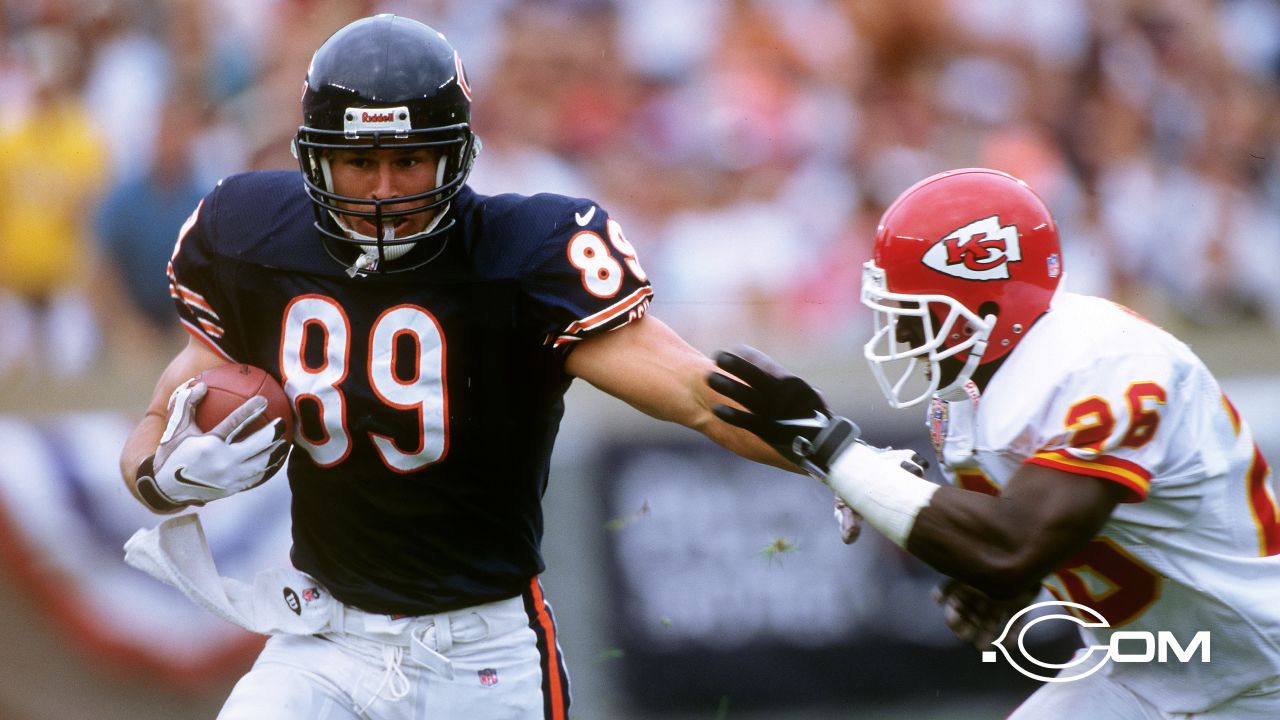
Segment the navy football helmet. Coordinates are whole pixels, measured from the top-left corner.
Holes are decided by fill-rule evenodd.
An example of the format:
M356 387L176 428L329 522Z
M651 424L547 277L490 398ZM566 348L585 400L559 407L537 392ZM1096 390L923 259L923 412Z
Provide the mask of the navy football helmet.
M348 274L394 272L418 268L438 255L444 245L443 237L457 221L448 216L449 203L462 189L480 145L470 126L471 91L459 55L441 33L415 20L382 13L350 23L328 38L313 55L302 95L303 120L293 144L308 194L316 209L316 225L331 256L349 268ZM330 152L354 147L436 148L442 153L436 173L436 187L410 196L373 199L335 194L329 164ZM421 213L429 214L424 230L405 237L395 237L392 225L398 218ZM343 216L365 218L382 232L377 238L355 232ZM423 249L413 260L386 266L432 238L438 246L433 250ZM386 206L406 204L410 207L391 210Z

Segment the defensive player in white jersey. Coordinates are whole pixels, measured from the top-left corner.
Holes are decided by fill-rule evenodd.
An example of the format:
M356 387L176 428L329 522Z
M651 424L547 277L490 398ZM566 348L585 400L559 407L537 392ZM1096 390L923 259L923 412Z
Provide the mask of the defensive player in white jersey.
M1085 646L1108 648L1116 631L1171 637L1187 648L1196 637L1212 651L1159 662L1079 662L1040 688L1013 714L1012 718L1280 718L1280 515L1269 469L1248 427L1205 366L1186 345L1134 313L1106 300L1056 291L1063 269L1056 224L1041 199L1021 181L991 169L964 169L929 177L910 188L885 211L877 232L873 259L864 265L862 299L877 319L864 353L893 408L928 403L928 426L950 488L928 482L898 465L900 459L859 442L855 424L827 412L816 390L753 350L721 354L710 384L746 408L718 408L720 416L758 434L829 485L841 501L896 543L952 578L942 594L950 625L963 638L985 646L1043 584L1060 600L1080 603Z

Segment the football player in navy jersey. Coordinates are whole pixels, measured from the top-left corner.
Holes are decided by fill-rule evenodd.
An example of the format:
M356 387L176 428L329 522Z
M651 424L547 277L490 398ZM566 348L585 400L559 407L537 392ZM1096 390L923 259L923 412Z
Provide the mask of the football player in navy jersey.
M295 151L302 171L255 171L224 179L203 199L180 233L170 266L171 293L191 338L158 381L150 406L122 452L121 471L137 498L158 513L171 513L252 488L276 472L290 440L294 567L316 580L313 598L327 592L341 605L319 634L276 634L227 700L221 718L563 718L570 690L541 586L542 497L566 388L577 377L657 418L685 424L745 457L786 466L780 456L757 438L716 418L710 409L719 399L701 380L715 366L654 317L645 315L653 290L619 222L590 200L556 196L477 195L464 183L480 147L469 121L471 91L460 59L442 35L417 21L379 14L341 28L317 50L307 75ZM187 379L229 360L261 367L279 380L293 404L297 429L285 440L277 422L253 433L243 429L265 409L261 398L252 399L207 433L190 421L206 387Z

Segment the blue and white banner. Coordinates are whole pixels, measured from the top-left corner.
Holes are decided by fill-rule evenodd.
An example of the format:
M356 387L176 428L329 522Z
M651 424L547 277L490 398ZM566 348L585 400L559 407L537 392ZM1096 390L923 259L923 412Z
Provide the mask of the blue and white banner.
M67 643L102 671L119 676L132 675L173 688L197 689L244 672L265 640L205 612L175 590L123 563L123 544L136 530L157 525L163 518L149 512L130 495L119 475L117 460L133 421L119 413L65 414L38 421L0 414L0 570L11 576L8 585L28 590ZM259 568L289 565L289 490L283 475L229 502L215 503L198 510L216 561L224 575L250 581Z

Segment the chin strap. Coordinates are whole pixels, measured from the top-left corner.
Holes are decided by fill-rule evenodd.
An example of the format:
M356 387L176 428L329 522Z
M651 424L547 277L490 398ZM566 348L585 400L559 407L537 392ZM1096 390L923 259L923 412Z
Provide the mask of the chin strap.
M384 226L384 230L380 245L372 249L363 248L352 264L346 271L347 275L352 278L370 268L376 268L380 255L385 257L386 253L379 252L390 242L395 239L394 226L388 223ZM354 231L347 230L354 235Z
M366 271L377 267L380 261L387 262L393 261L406 254L415 247L417 243L408 243L392 247L387 246L396 240L394 225L390 223L384 223L381 244L370 247L365 246L346 272L349 277L353 277ZM444 219L451 207L451 202L442 207L424 229L409 238L432 233ZM355 239L366 242L375 242L374 238L356 232L343 222L338 215L330 211L331 215L342 230ZM443 251L443 243L434 255L425 262L430 262Z
M372 262L372 261L368 255L362 253L357 258L353 265L346 270L347 276L353 278L357 275L362 273Z
M982 361L988 346L988 339L996 321L996 315L988 315L983 318L987 326L983 336L975 340L964 365L953 381L946 387L936 390L934 394L947 400L961 399L967 396L966 385Z

